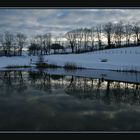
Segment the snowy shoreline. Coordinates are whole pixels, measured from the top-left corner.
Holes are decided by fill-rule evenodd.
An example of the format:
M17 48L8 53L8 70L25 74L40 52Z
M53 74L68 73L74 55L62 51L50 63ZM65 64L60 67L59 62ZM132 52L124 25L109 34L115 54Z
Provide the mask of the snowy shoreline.
M112 49L99 51L87 53L79 54L71 54L59 55L61 54L53 55L44 55L44 60L48 62L50 64L55 64L59 66L64 66L67 62L76 64L76 66L89 69L98 69L123 71L124 70L129 71L131 70L136 71L140 71L140 47L130 47L128 48ZM9 66L22 66L26 65L30 66L31 64L30 60L31 58L33 62L36 62L38 58L37 56L30 56L24 55L26 56L5 57L0 57L0 68L3 68ZM103 62L101 61L105 59L108 61L104 62Z

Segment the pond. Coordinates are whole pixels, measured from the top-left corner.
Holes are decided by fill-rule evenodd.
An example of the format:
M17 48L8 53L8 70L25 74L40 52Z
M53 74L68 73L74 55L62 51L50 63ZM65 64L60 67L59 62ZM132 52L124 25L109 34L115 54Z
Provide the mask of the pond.
M140 78L139 74L128 73L124 73L96 70L92 70L66 71L62 69L31 70L27 69L28 70L6 70L0 71L0 130L3 131L117 131L140 130Z

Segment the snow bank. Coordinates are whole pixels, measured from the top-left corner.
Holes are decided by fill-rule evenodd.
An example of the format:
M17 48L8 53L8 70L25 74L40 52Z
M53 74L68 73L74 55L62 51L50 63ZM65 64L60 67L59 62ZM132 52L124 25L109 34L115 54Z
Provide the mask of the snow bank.
M68 62L74 63L78 66L86 68L100 69L119 70L139 70L140 72L140 47L132 47L130 48L111 49L107 50L93 52L80 54L76 54L58 55L48 55L44 56L45 60L48 60L48 63L51 63L63 66ZM37 56L31 56L33 57L27 56L16 56L14 57L0 57L0 68L2 68L11 65L30 65L30 58L31 60L31 57L34 62L37 60ZM103 62L100 60L105 59L107 60L107 62Z
M75 63L79 66L86 68L101 69L119 70L140 70L140 47L132 47L130 48L113 49L94 52L81 54L77 54L61 55L56 55L46 56L45 59L47 59L49 63L54 63L63 66L66 62L70 62ZM101 62L102 59L107 59L107 62Z

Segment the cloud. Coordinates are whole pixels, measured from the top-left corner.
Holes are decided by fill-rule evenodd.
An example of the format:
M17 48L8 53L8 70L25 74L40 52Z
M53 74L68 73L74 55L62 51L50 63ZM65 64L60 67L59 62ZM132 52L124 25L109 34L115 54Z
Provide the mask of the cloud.
M114 22L122 20L122 21L127 22L140 22L140 18L139 17L140 13L140 9L0 9L0 20L1 20L0 24L1 32L6 31L4 30L9 30L13 32L19 32L19 31L29 35L39 34L42 33L51 32L54 34L58 34L67 32L67 31L75 28L84 27L91 27L97 25L95 24L100 24L105 23L109 21Z

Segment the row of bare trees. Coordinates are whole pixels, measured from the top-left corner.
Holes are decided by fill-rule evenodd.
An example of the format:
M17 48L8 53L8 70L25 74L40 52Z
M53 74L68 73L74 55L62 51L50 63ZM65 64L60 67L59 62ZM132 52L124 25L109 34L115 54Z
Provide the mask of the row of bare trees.
M47 33L49 34L39 35L37 35L31 39L30 44L28 49L29 51L29 55L45 55L50 53L51 45L52 44L51 41L52 43L51 38L51 33Z
M109 22L105 24L99 24L94 27L90 28L82 28L73 30L66 33L65 36L69 43L72 51L72 53L82 51L82 50L85 51L89 50L92 51L96 49L103 49L103 47L111 48L116 47L120 47L124 45L130 46L131 45L139 45L140 43L140 27L138 23L129 24L131 23L129 23L125 24L121 21L117 23L113 23Z
M66 47L67 47L64 42L63 40L64 36L62 34L58 36L53 36L53 38L51 33L47 33L42 35L37 35L31 38L33 39L30 40L30 44L28 48L29 54L30 55L45 55L50 54L65 53Z
M57 38L53 36L53 38L51 33L47 33L42 35L36 35L31 38L27 38L27 36L21 33L18 33L15 35L7 31L2 34L0 34L0 55L11 56L15 55L19 55L21 56L23 52L23 48L28 47L29 55L45 55L50 54L54 49L54 53L60 52L58 51L60 50L66 53L68 47L70 48L72 53L79 53L88 51L92 51L107 48L114 48L118 47L136 45L140 45L140 27L138 23L129 23L125 24L121 21L117 23L113 23L109 22L104 24L99 24L91 28L80 28L69 31L61 37L61 36L57 37ZM64 41L65 39L67 43L62 42Z
M26 35L22 34L23 33L18 33L15 35L7 31L5 32L3 33L5 34L0 34L0 45L1 43L0 47L0 51L1 55L10 56L20 55L21 57L23 49L26 43L26 39L27 39Z
M50 52L51 42L51 35L50 33L42 35L37 35L29 39L25 34L21 33L14 34L8 31L7 31L2 34L0 34L0 55L3 56L21 56L23 53L23 48L28 48L29 54L38 55L45 55L49 53Z

